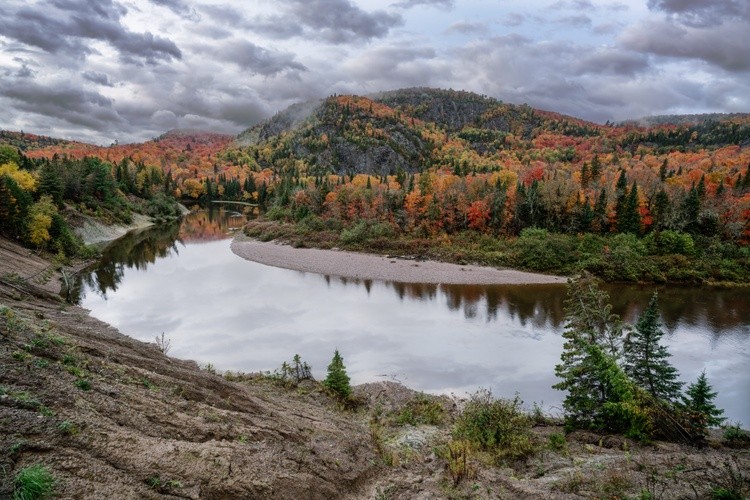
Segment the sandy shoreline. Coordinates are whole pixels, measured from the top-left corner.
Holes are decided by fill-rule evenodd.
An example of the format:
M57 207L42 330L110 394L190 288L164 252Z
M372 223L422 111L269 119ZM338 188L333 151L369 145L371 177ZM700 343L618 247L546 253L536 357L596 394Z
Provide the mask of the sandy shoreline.
M567 282L565 277L553 276L508 269L503 270L489 267L453 264L434 261L420 261L347 251L300 248L274 242L262 242L238 235L230 245L233 253L248 260L271 266L294 270L355 279L364 279L414 283L449 284L563 284Z

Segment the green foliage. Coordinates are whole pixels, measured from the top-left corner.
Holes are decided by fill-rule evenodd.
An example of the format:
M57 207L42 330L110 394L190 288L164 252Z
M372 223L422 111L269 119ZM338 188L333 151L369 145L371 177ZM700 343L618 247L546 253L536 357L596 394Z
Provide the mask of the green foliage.
M81 390L85 391L89 391L91 388L91 384L89 380L83 379L79 379L74 382L75 386Z
M572 263L575 257L574 252L575 248L572 239L562 235L549 233L546 229L529 228L522 231L514 246L518 261L526 268L538 271L549 271L561 269Z
M676 379L676 373L666 362L669 353L657 344L661 336L655 297L623 349L621 344L623 328L618 318L610 313L611 308L607 295L599 289L591 276L584 275L569 281L566 309L566 329L563 335L566 340L560 364L556 366L556 374L563 380L552 387L567 391L563 404L566 414L566 425L570 428L587 428L620 433L639 440L649 440L656 437L686 441L700 440L701 435L689 413L679 408L670 401L677 398L680 386ZM634 376L630 378L620 363Z
M554 433L549 436L549 447L553 450L567 454L568 450L568 444L564 434L560 433Z
M644 238L644 244L650 254L657 255L664 255L675 254L688 256L693 256L696 250L693 237L689 234L676 231L667 230L659 232L652 232Z
M47 467L37 464L22 469L16 474L14 482L13 500L38 500L48 498L53 495L56 481Z
M470 441L465 439L452 439L446 446L446 451L447 467L454 486L459 485L463 480L471 478L476 472L471 464L472 449L472 445Z
M638 386L646 390L655 398L673 402L677 401L681 393L682 384L678 380L678 371L668 363L668 359L670 355L667 349L659 343L664 333L661 328L658 307L658 295L654 293L647 307L638 320L633 331L629 335L626 344L624 364L626 372Z
M555 374L563 380L552 387L567 391L563 406L566 412L566 420L572 425L591 425L597 418L603 404L610 400L612 388L605 371L612 368L606 359L601 358L608 353L612 358L620 355L622 335L622 326L618 317L612 313L608 295L599 289L595 279L588 273L572 279L568 283L568 296L566 300L566 328L563 334L565 341L560 363L555 368Z
M698 378L696 382L689 385L684 396L684 404L687 409L702 416L707 427L713 427L721 425L726 419L722 416L724 411L715 406L714 401L717 393L713 391L711 385L709 384L704 370Z
M295 354L291 363L283 362L280 368L269 375L270 379L287 387L295 387L304 380L314 380L311 371L311 367L307 362L303 362L299 354Z
M402 425L439 425L443 422L445 410L438 400L427 396L423 394L419 394L414 398L408 401L405 406L399 413L396 419L397 424Z
M58 431L64 434L69 435L74 435L78 433L78 428L74 423L69 420L63 420L57 427Z
M351 394L350 379L346 372L346 369L343 362L343 359L339 353L338 349L336 349L331 362L328 366L326 379L322 383L340 399L347 399Z
M361 220L354 225L342 231L340 237L340 241L345 245L355 246L368 242L366 241L382 238L391 238L394 234L393 228L390 224L378 222L372 222Z
M151 197L145 204L145 213L158 221L172 220L180 217L181 213L177 202L174 198L166 196L164 193L158 192Z
M735 447L744 447L750 445L750 433L741 428L740 423L737 423L733 425L724 426L723 437L724 441L730 446Z
M267 219L275 221L288 221L292 219L291 210L280 205L273 205L266 211L265 216Z
M480 390L472 395L457 419L453 431L454 439L465 440L482 450L492 453L498 461L519 459L529 456L535 449L532 433L532 419L521 408L522 402L517 394L514 400L494 399L489 390Z

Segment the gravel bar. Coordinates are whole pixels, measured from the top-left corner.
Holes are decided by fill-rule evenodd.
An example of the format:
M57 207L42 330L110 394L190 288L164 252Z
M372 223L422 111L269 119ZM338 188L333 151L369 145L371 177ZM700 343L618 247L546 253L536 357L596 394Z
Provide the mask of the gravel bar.
M528 272L472 265L461 265L428 260L418 260L406 258L345 251L307 248L295 248L288 245L275 242L262 242L237 235L230 248L237 255L248 260L271 266L300 271L355 279L391 281L409 283L456 284L509 284L514 285L537 284L565 284L567 278Z

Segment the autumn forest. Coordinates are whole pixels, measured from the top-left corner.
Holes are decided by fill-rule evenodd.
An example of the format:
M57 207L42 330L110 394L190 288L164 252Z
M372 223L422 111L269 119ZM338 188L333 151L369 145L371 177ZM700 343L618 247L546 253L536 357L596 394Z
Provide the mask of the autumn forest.
M333 96L318 102L295 105L236 137L205 132L173 131L145 143L102 147L13 132L0 132L0 143L6 144L0 168L3 211L17 210L19 190L29 193L26 211L46 199L62 211L67 200L85 211L107 210L115 218L126 218L136 197L154 214L173 215L172 199L207 203L214 200L237 200L256 205L262 217L248 226L247 233L262 239L281 238L291 243L413 255L457 262L471 262L557 273L588 270L609 281L641 281L707 283L748 282L750 270L750 115L699 115L689 120L673 117L603 125L461 91L410 89L367 97ZM4 234L24 238L32 245L42 245L50 239L29 236L29 227L2 227Z

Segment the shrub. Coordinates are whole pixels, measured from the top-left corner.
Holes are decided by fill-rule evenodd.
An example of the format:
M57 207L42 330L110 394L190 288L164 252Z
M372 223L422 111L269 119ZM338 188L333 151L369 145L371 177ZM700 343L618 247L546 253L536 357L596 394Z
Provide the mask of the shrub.
M664 231L651 233L645 237L643 241L645 246L649 253L659 255L677 254L687 256L692 256L695 252L695 246L693 238L690 234L673 231Z
M265 218L269 220L278 221L287 221L291 219L291 211L289 208L285 208L278 205L274 205L267 210L265 214Z
M16 475L14 483L13 500L34 500L47 498L53 495L55 480L49 470L44 466L37 464L20 470Z
M295 387L304 380L314 380L311 371L311 367L307 362L303 362L299 354L295 354L291 363L283 362L281 368L269 375L270 379L277 382L286 387Z
M438 401L423 394L419 394L414 398L407 402L406 405L398 415L396 419L397 424L402 425L438 425L443 422L444 414L444 408Z
M734 447L742 447L750 445L750 433L742 429L739 423L738 423L724 427L723 438L727 445Z
M530 455L535 449L531 434L532 420L521 408L522 402L517 394L513 400L499 399L494 399L489 390L480 390L473 394L456 422L453 432L454 438L467 440L480 449L492 453L500 460L507 459L516 460Z
M528 228L522 231L514 246L518 262L524 267L532 270L543 271L559 270L572 263L575 257L574 251L575 249L574 240L569 236L557 234L550 234L546 229Z
M343 244L353 245L365 243L369 237L369 229L366 221L361 221L351 227L346 229L341 232L340 239Z

